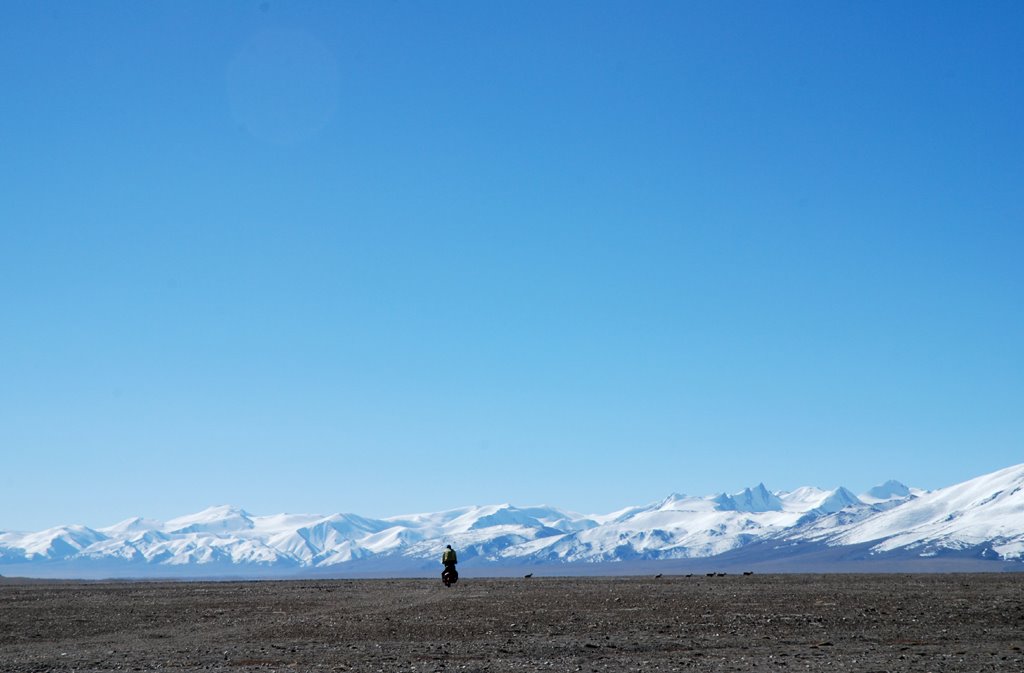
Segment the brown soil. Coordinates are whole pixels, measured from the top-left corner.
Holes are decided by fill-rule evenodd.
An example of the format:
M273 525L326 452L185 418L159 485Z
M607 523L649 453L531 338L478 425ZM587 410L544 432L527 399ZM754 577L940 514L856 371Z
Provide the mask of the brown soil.
M0 671L100 671L125 670L222 671L581 671L1023 671L1024 667L1024 575L990 575L770 575L706 577L474 579L464 576L457 586L446 590L438 580L392 580L176 583L0 582Z

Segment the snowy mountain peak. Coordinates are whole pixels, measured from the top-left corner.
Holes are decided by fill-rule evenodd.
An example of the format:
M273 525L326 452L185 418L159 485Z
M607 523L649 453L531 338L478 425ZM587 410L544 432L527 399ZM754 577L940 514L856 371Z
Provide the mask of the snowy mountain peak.
M252 529L255 525L251 516L243 509L227 505L222 505L208 508L197 513L176 518L166 522L165 531L173 533L196 533L200 532L215 533L222 533Z
M839 487L830 493L821 503L816 509L820 512L825 513L831 513L840 511L848 507L855 506L862 506L866 504L849 490L844 487Z
M133 517L120 522L111 526L97 529L100 532L108 535L112 535L143 532L162 529L164 525L163 522L147 519L140 517Z
M469 526L469 530L477 530L499 526L520 525L518 526L537 527L542 525L538 520L523 510L507 505L503 505L492 512L479 517Z
M732 495L722 494L714 499L718 509L724 511L755 512L782 511L784 507L781 499L766 488L761 482L756 488L747 488L743 491Z
M890 479L884 483L875 486L868 490L865 495L874 500L879 501L884 501L896 498L902 498L909 497L911 493L910 489L905 485L898 481Z
M72 556L94 544L101 542L107 539L106 535L82 525L67 525L28 534L21 538L21 546L27 558L38 558L57 559Z

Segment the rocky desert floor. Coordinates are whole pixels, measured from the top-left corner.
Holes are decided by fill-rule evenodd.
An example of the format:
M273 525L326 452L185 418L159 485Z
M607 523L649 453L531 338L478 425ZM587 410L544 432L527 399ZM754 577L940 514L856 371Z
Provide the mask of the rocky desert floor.
M1024 574L932 575L743 575L681 577L473 579L466 572L458 585L446 590L438 580L353 580L262 582L44 582L0 580L0 671L494 671L1001 671L1024 672Z

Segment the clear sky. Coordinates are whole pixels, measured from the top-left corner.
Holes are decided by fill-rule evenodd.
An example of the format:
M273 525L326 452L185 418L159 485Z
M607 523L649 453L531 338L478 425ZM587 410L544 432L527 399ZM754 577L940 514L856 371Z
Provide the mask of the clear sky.
M846 486L858 492L889 478L935 489L1024 460L1024 2L986 2L189 2L5 2L0 9L0 530L31 530L70 522L99 527L135 515L164 519L229 502L255 513L351 511L374 517L506 501L601 513L681 492L700 495L764 483L772 489Z

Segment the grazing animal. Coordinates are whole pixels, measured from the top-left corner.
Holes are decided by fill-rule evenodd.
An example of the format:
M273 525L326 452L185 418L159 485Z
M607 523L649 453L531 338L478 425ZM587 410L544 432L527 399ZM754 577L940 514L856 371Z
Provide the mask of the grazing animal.
M533 577L533 573L529 573L529 574L524 575L524 578L528 579Z
M719 577L723 577L726 576L727 573L721 572L719 573L717 573L718 578Z
M691 572L690 574L686 574L685 577L689 578L693 576L693 575Z
M743 574L745 576L750 576L754 574L753 571L744 571Z
M714 577L715 575L716 574L712 572L710 573L706 573L706 576L709 577Z
M661 578L663 576L662 573L657 573L659 574L655 575L655 578Z

